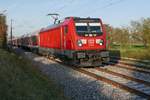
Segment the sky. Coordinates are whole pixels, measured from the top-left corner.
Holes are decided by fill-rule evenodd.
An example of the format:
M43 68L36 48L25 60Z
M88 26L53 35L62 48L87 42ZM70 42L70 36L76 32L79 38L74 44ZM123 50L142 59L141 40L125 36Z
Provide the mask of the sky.
M102 19L104 23L109 24L112 26L117 27L128 26L132 20L140 20L141 18L145 18L150 17L150 0L0 0L0 13L3 13L4 9L8 11L4 12L4 13L7 17L7 24L9 29L10 29L10 22L11 18L13 21L13 35L16 36L20 36L24 34L31 33L43 27L53 24L53 19L49 16L46 15L49 13L56 13L60 14L60 19L62 19L68 16L85 17L97 17ZM11 32L8 30L8 34Z

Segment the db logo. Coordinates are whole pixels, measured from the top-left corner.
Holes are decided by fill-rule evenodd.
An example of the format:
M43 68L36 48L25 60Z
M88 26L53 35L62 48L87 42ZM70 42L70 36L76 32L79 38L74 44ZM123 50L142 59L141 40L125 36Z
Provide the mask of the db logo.
M94 39L89 39L88 42L89 47L90 46L94 46Z

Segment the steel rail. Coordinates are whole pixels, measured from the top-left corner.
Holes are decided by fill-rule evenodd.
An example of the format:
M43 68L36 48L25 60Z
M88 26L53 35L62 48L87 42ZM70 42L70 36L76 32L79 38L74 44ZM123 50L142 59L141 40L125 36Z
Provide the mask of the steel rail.
M150 74L150 71L147 71L143 69L140 69L136 67L134 67L128 64L124 64L124 65L120 63L109 62L108 64L110 64L116 67L124 68L125 69L135 71L146 74ZM131 67L124 66L127 65Z
M148 85L146 86L150 86L150 82L146 81L136 78L122 74L112 71L98 67L99 68L95 68L96 70L107 73L120 77L133 81L143 84Z
M150 94L147 94L143 92L133 88L129 87L125 85L112 80L105 77L101 76L98 75L85 70L82 68L71 68L77 71L92 77L96 79L104 82L112 85L119 88L127 91L131 93L133 93L140 96L150 99Z

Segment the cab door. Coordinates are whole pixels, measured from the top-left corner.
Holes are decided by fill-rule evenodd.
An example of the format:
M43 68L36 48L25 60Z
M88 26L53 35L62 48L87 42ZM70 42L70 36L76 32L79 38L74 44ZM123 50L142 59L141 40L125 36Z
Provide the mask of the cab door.
M64 32L63 41L63 45L65 51L67 48L67 39L68 27L66 24L64 27Z

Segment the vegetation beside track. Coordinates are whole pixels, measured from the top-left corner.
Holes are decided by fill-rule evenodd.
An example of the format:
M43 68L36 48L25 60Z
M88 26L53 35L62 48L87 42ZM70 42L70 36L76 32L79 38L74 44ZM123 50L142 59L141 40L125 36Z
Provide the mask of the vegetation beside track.
M108 44L107 45L109 49L114 51L113 54L114 56L118 55L122 57L128 57L137 59L146 60L150 60L150 28L150 19L149 17L147 18L142 18L138 20L133 21L132 20L128 26L116 27L110 26L109 24L107 25L106 26ZM112 55L112 52L111 53Z
M63 94L63 93L57 85L52 82L54 81L49 81L47 77L41 74L40 71L32 66L31 62L18 56L13 53L8 52L1 49L0 50L0 99L3 100L66 100L66 99Z
M150 49L148 48L143 47L145 46L129 46L124 48L124 47L117 46L113 46L111 50L111 52L112 50L111 55L116 56L114 55L119 55L121 57L125 57L137 59L146 60L150 60L150 52L149 54Z
M143 46L128 46L127 48L125 47L126 48L118 46L112 46L114 47L110 49L110 56L113 56L122 57L120 58L124 57L137 59L142 61L143 60L150 60L150 54L149 51L150 53L150 48L146 48ZM146 69L150 69L150 62L141 62L146 65L144 66L145 65L138 66L136 67L141 67ZM139 63L139 62L135 60L134 62L133 60L133 64L138 65Z

